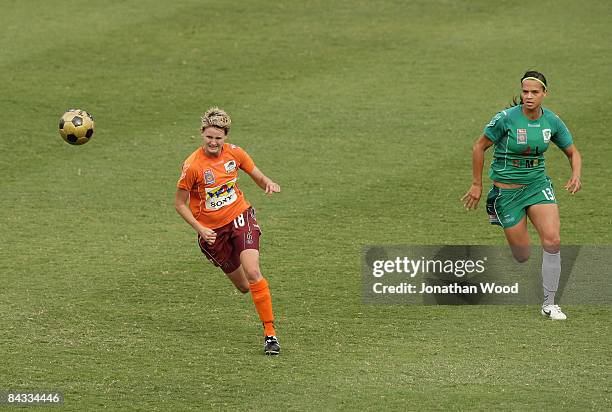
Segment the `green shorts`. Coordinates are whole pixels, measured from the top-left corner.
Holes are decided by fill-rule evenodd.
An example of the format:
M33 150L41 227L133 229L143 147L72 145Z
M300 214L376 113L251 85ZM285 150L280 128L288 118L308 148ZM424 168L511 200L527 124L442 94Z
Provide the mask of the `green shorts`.
M499 225L504 228L508 228L518 224L525 215L528 207L538 204L557 204L552 183L549 177L545 179L541 180L529 184L523 187L515 189L505 189L492 186L488 194L486 208L489 218L490 224Z

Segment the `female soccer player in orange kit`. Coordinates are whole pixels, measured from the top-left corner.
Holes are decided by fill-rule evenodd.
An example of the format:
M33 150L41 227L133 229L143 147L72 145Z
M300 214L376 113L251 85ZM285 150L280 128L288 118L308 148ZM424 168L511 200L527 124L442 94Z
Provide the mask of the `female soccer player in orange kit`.
M226 142L232 120L224 110L214 107L207 110L202 119L201 132L203 139L203 145L190 155L183 164L175 198L175 208L184 220L191 225L198 235L198 242L202 252L216 266L220 267L237 289L244 293L251 292L252 298L264 327L264 353L268 355L280 354L280 347L273 324L274 319L270 293L266 279L262 276L259 265L259 245L260 229L256 220L255 211L246 200L237 183L238 169L243 169L266 194L280 193L280 186L264 175L256 166L248 154L242 148Z

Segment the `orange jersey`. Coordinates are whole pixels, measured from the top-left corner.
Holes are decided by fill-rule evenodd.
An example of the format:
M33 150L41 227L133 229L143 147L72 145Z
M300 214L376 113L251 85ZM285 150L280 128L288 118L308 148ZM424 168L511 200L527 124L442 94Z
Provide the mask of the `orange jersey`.
M239 189L237 183L239 168L249 173L254 169L255 164L248 154L241 148L232 144L224 143L220 156L216 157L210 157L205 154L204 150L201 146L187 158L183 164L181 176L176 187L190 192L189 207L194 217L204 226L213 229L218 228L232 221L250 206L243 194Z

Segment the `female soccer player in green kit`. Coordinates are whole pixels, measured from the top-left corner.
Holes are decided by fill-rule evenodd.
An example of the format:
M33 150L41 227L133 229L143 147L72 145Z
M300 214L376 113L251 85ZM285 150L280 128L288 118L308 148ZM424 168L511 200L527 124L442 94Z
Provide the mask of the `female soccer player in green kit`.
M482 136L475 142L472 153L473 179L470 189L461 199L467 209L476 208L482 193L482 173L485 151L494 144L494 152L489 174L493 184L488 194L486 208L491 224L501 225L515 258L520 262L526 261L530 254L527 216L531 221L539 235L543 249L542 274L544 294L544 302L541 309L543 315L555 320L565 320L566 316L554 301L561 270L560 245L560 221L557 203L551 180L546 174L544 154L551 142L560 148L569 159L573 175L564 187L573 195L581 189L581 155L573 143L572 135L559 117L541 105L547 94L547 81L543 74L536 71L527 71L521 80L522 89L520 103L495 115L485 128Z

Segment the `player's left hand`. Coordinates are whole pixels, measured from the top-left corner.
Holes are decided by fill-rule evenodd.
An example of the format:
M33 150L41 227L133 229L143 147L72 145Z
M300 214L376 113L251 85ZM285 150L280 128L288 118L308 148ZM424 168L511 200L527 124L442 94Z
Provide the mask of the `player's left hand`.
M573 195L581 189L581 184L580 177L576 176L572 176L572 178L568 181L564 187L567 190Z
M466 210L476 209L482 193L482 186L472 184L468 192L460 199L463 203Z
M280 186L276 183L271 181L267 183L265 189L265 194L279 193L281 191Z

